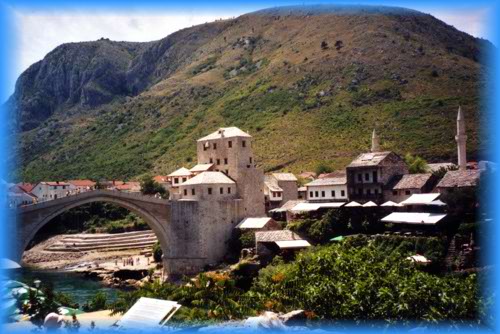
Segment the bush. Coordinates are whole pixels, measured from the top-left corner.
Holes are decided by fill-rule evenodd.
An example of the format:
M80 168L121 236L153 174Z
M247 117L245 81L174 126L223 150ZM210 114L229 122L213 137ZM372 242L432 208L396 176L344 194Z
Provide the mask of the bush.
M97 292L87 303L83 305L82 309L86 312L92 312L97 311L104 310L108 309L107 296L104 292Z
M409 153L405 155L405 161L408 166L409 173L412 174L422 173L426 173L428 170L427 162L422 158L418 156L414 156Z
M255 246L255 232L251 231L250 231L243 233L239 238L239 239L241 243L241 248L254 248Z
M322 174L329 173L333 172L333 169L328 165L324 163L320 163L316 166L315 171L316 175L320 176L318 175Z
M478 321L481 302L478 298L476 275L472 274L462 278L452 277L441 277L422 272L402 255L396 251L389 254L383 253L372 244L360 247L343 243L316 248L299 254L295 262L273 266L262 269L252 289L255 297L270 310L284 312L300 309L306 310L320 319L334 321L351 320L357 323L379 320L391 323L407 323L411 321L432 322L440 320L447 320L455 322Z
M161 246L159 242L156 242L154 246L153 247L153 258L155 262L160 263L162 262L162 256L163 254Z

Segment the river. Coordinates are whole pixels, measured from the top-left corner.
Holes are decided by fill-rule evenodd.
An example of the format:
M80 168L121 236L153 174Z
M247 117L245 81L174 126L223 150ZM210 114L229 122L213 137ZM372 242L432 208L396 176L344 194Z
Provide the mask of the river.
M87 278L82 275L77 273L58 271L46 271L27 268L22 268L15 271L11 278L29 285L34 286L33 282L37 279L41 281L41 288L50 281L52 283L55 291L71 295L74 300L81 306L87 302L95 294L100 291L106 293L109 302L116 300L118 290L113 288L105 287L98 281Z

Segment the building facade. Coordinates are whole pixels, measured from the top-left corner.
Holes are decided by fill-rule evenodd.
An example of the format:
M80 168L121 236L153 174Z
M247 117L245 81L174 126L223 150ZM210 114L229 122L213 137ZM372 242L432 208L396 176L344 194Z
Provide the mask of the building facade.
M348 199L347 181L345 176L337 177L323 178L315 180L305 185L306 187L306 194L308 202L322 202L343 201L347 201Z
M66 182L40 182L33 187L32 192L37 198L39 202L51 200L68 196L70 191L70 184Z

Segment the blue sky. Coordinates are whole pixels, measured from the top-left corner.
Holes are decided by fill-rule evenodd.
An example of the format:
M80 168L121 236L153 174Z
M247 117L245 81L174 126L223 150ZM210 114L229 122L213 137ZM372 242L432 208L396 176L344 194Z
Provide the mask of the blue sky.
M32 64L42 59L49 52L62 43L96 40L102 37L126 41L148 41L160 39L177 30L194 25L237 16L254 10L288 4L308 4L326 2L321 1L262 1L245 4L234 2L220 1L211 6L195 2L183 4L179 2L171 2L160 8L147 6L135 7L127 6L116 9L107 6L113 6L112 1L100 6L94 0L92 8L82 8L65 4L48 6L20 3L11 7L16 39L15 58L8 84L8 94L13 93L15 81L20 74ZM419 1L418 3L396 4L403 7L411 8L430 14L463 31L475 36L489 39L487 24L490 9L486 3L479 1L473 6L468 5L446 4L437 5L428 1ZM395 4L385 0L384 4Z

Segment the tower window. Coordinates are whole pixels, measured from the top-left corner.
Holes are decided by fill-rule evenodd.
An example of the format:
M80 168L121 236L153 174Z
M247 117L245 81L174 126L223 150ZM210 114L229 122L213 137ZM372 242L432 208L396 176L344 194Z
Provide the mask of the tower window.
M242 147L246 147L246 142L244 139L242 142Z
M228 187L227 192L229 194L231 194L231 189L232 188Z
M224 188L220 187L220 194L223 194L223 189Z
M232 141L228 141L228 147L231 148L232 148Z
M191 192L194 197L195 194L195 190L193 187Z
M226 164L227 166L228 162L228 158L224 158L224 164Z
M213 143L213 149L216 150L217 148L217 144L215 143Z
M187 189L184 189L184 196L187 196Z
M220 165L220 159L215 160L217 161L217 165Z
M210 158L209 162L211 163L209 164L213 164L213 158Z
M249 159L250 164L251 163L252 163L253 160L251 156Z
M209 187L208 190L208 194L211 195L212 195L212 188Z

